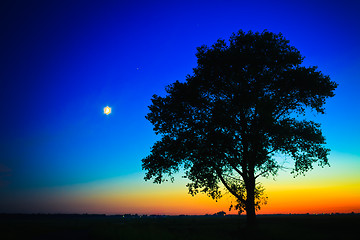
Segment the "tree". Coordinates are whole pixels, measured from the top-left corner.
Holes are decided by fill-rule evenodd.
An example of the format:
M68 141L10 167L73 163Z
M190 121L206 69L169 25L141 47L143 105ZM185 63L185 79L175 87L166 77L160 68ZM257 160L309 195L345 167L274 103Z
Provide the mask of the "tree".
M219 39L212 47L202 46L197 49L197 67L193 69L193 74L187 76L185 82L177 81L166 87L166 97L154 95L146 117L154 126L154 132L162 137L153 145L150 155L142 160L142 166L146 173L145 180L154 179L154 183L160 183L169 179L173 180L173 174L183 169L185 176L191 181L187 185L190 194L194 195L201 191L216 199L222 196L221 191L222 187L235 196L238 203L235 207L240 210L246 210L248 224L256 223L256 211L261 203L263 188L258 183L258 178L276 174L281 165L278 161L278 156L289 156L295 163L292 172L296 174L302 174L312 169L313 163L317 162L321 166L328 165L328 155L330 150L325 147L325 139L320 128L320 124L305 119L306 113L310 111L324 115L324 105L327 98L333 97L337 84L314 67L302 67L303 58L298 50L294 47L280 34L276 34L266 31L258 33L240 31L231 36L228 42Z

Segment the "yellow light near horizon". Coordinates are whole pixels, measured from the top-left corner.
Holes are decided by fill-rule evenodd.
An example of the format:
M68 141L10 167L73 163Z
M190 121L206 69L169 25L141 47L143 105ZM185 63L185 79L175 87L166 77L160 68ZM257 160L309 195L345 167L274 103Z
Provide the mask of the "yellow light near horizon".
M111 113L111 108L107 106L107 107L104 108L104 112L107 116L108 115Z

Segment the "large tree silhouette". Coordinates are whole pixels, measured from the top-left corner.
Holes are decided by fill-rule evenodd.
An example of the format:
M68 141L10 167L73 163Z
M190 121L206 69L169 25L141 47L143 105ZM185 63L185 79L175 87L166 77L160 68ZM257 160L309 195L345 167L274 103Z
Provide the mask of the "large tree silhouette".
M221 189L226 188L237 200L236 208L246 210L248 223L254 223L256 219L256 210L259 206L263 189L256 183L259 176L275 175L281 164L277 160L279 156L290 156L294 161L293 173L302 174L310 170L315 162L322 166L328 165L328 154L330 150L324 146L325 141L319 124L305 119L306 112L311 111L323 114L325 101L329 97L333 97L337 84L314 67L302 67L303 58L298 50L294 47L280 34L276 34L266 31L258 33L240 31L231 36L228 42L219 39L212 47L202 46L197 49L197 66L184 82L177 81L167 87L165 97L154 95L146 117L154 126L155 133L161 135L161 140L156 142L152 148L151 154L142 160L142 166L146 173L145 180L154 179L154 183L160 183L168 179L173 179L172 174L183 169L185 176L191 181L187 186L193 195L201 191L215 199L221 197Z

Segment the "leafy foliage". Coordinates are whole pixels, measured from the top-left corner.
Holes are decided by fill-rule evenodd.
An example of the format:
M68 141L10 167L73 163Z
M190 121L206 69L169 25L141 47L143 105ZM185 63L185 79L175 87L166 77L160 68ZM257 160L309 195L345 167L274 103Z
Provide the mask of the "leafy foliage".
M161 183L183 168L190 182L187 186L191 195L203 192L216 199L222 196L220 183L238 199L238 209L246 209L247 215L260 205L263 188L257 188L256 179L261 176L275 175L281 166L274 157L276 153L288 156L296 162L292 171L296 174L303 174L311 169L315 161L321 166L328 165L328 149L324 147L325 141L318 123L299 119L296 115L305 116L308 109L323 115L326 98L333 97L337 84L314 67L301 66L303 58L298 50L290 44L282 35L269 32L256 33L239 31L231 36L229 42L220 39L211 47L201 46L196 54L198 66L193 70L193 74L187 76L185 82L177 81L167 87L165 97L154 95L146 118L153 124L155 133L163 137L152 147L150 155L142 160L142 167L146 171L145 180L154 179L154 183Z

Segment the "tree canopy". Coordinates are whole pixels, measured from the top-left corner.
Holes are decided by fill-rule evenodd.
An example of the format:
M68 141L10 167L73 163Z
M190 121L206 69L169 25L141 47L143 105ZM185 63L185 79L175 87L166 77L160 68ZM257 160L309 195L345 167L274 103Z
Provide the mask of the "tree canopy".
M219 40L210 47L202 46L197 49L197 67L193 69L193 74L187 76L185 82L177 81L166 87L167 95L163 97L154 95L146 118L153 124L155 133L162 137L153 145L150 155L142 160L142 166L146 173L145 180L154 179L155 184L172 178L173 174L182 169L190 181L187 186L193 195L201 191L215 199L221 197L221 191L223 187L237 198L238 203L237 208L246 211L249 221L255 220L255 212L263 189L257 185L257 177L275 175L280 167L276 155L288 156L294 160L293 173L302 174L312 169L313 163L317 162L321 166L328 165L328 155L330 150L325 147L325 139L318 123L304 119L309 109L320 114L324 114L324 105L327 98L333 97L337 84L314 67L301 66L304 58L281 34L276 34L266 31L258 33L240 31L231 36L229 41Z

